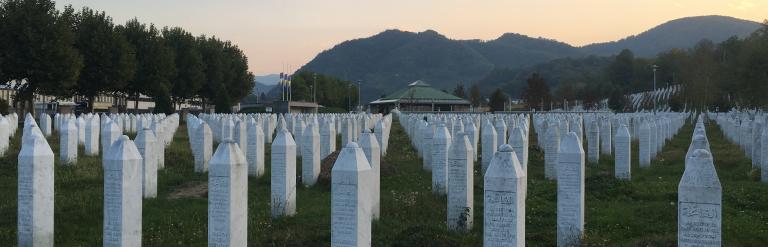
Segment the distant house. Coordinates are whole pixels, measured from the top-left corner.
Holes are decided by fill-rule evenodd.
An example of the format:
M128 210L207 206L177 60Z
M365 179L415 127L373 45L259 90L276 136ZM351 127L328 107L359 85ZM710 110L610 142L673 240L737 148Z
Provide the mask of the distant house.
M369 103L371 112L380 113L387 113L397 108L401 111L414 111L419 112L442 111L469 111L471 105L469 101L431 87L429 84L419 80L409 84L407 88L401 90Z

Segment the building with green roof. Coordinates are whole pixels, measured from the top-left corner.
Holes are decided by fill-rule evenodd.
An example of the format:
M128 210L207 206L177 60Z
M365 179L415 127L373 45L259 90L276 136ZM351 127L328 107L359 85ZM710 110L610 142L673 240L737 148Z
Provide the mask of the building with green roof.
M407 88L403 89L384 97L369 103L370 112L387 113L396 108L402 111L416 111L420 112L437 111L469 111L471 105L469 101L434 88L422 81L419 80L409 84Z

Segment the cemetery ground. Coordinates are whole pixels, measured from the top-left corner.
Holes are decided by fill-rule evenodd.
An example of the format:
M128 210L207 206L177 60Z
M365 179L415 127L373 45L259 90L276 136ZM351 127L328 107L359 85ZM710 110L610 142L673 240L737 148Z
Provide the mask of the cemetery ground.
M632 181L620 181L613 178L613 159L608 155L601 156L599 165L586 163L586 179L585 246L674 246L677 241L677 189L684 165L684 157L691 139L692 125L687 124L667 145L648 169L638 168L637 141L633 142ZM388 155L382 158L381 197L381 219L374 222L372 230L373 246L482 246L483 179L476 169L475 173L473 229L467 233L448 232L446 224L446 198L433 195L431 191L431 174L422 170L422 164L399 123L393 121ZM186 133L186 126L181 124L171 145L167 148L165 169L158 171L158 198L143 200L143 245L148 246L205 246L207 242L207 206L206 189L207 175L193 172L193 158ZM768 242L768 184L759 183L759 173L751 168L751 164L737 145L727 141L715 123L709 123L707 129L715 164L723 189L723 243L727 246L760 246ZM274 219L270 218L269 156L265 158L266 174L259 178L249 177L248 200L248 244L254 246L330 246L330 180L321 180L315 187L306 188L299 184L297 192L297 216ZM85 157L81 146L77 166L62 166L58 159L58 134L47 139L56 156L55 177L55 243L59 246L101 246L103 205L103 175L100 157ZM556 182L544 179L543 152L536 147L535 135L531 134L526 206L526 243L531 246L553 246L556 241ZM0 158L0 246L16 246L17 196L17 157L21 135L20 131L12 141L6 157ZM301 174L301 163L297 160L297 177ZM270 149L268 144L264 152L269 155Z

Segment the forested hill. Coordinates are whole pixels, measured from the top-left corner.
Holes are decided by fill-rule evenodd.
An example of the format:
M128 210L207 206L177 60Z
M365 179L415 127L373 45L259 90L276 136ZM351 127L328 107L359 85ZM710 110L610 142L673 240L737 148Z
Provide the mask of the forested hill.
M635 36L613 42L577 47L551 39L529 37L521 34L507 33L494 40L453 40L431 30L418 33L395 30L387 30L371 37L345 41L321 53L300 69L325 74L352 81L362 80L363 100L372 100L384 94L390 93L416 80L423 80L437 88L449 90L459 83L470 84L481 80L495 70L508 69L521 69L556 59L568 57L577 58L595 54L600 55L611 55L617 53L625 46L637 51L639 57L651 57L670 48L690 48L703 38L718 42L735 35L744 36L760 27L759 23L720 16L701 16L679 19L668 22Z
M733 36L744 37L761 27L761 23L724 16L700 16L683 18L670 21L637 35L628 37L617 41L587 45L580 49L585 53L599 55L612 55L617 54L623 49L631 49L637 56L644 57L651 57L656 55L660 52L666 51L675 48L686 48L691 47L702 39L707 39L715 43L719 43Z

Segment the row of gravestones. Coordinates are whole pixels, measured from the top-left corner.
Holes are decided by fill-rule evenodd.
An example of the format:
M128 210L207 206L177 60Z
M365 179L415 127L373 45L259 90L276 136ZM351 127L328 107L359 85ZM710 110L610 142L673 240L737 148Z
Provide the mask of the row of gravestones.
M357 121L356 115L322 114L297 114L283 115L255 114L250 115L220 115L216 121L225 121L220 124L222 141L210 159L209 180L209 245L229 245L242 246L246 244L247 220L247 175L258 176L263 175L264 129L260 124L275 119L277 132L271 141L271 213L273 218L296 215L296 157L300 155L302 159L301 182L308 188L316 183L319 173L320 159L335 151L335 144L321 149L321 136L329 138L322 143L336 143L335 121L343 121L342 130L351 132L358 128L362 130L357 139L349 140L339 155L332 170L332 246L349 246L370 245L371 220L379 217L379 204L380 157L384 154L382 146L388 145L380 140L388 140L389 127L391 123L391 116L372 116L377 122ZM198 140L193 146L194 151L212 148L212 135L207 123L201 118L190 116L187 121L194 130L189 137ZM289 129L289 122L294 122L295 136ZM318 125L324 131L322 136L318 131ZM247 135L240 134L243 127ZM368 127L374 127L373 134ZM240 145L242 138L246 144ZM359 118L370 119L364 116Z
M668 140L672 138L685 123L688 114L664 112L665 113L638 113L616 114L609 113L589 114L537 114L532 118L538 139L538 144L545 154L545 176L549 179L557 179L556 166L559 155L559 143L565 137L559 133L575 132L582 143L587 147L588 162L597 166L600 155L614 155L615 165L615 178L631 180L631 160L632 140L637 140L639 163L640 167L649 167L652 159L656 157Z
M474 122L482 122L482 157L493 157L483 163L484 177L484 246L524 246L526 178L527 171L528 131L527 127L530 122L528 115L503 115L399 114L401 123L424 160L424 168L432 172L432 189L435 194L448 194L447 225L450 230L468 231L472 224L473 184L472 180L473 158L477 145L472 143L472 134L477 132ZM654 133L653 139L647 137L640 145L647 144L648 148L643 150L650 153L650 143L658 143L658 148L681 128L688 114L672 113L613 115L585 115L584 120L578 115L536 115L534 123L545 127L548 120L553 122L549 129L562 130L569 134L548 140L556 140L557 157L553 163L554 177L558 182L558 225L558 246L571 246L577 244L583 233L584 225L584 193L585 155L583 147L583 121L588 123L587 134L596 148L591 151L597 153L601 145L616 150L616 171L618 179L629 179L631 143L629 123L635 123L645 130L651 124L662 129ZM614 139L613 145L599 142L600 121L604 122L607 139ZM611 123L619 127L612 130Z
M747 157L751 159L752 169L761 169L761 182L768 182L768 154L768 115L762 112L754 111L741 111L733 110L726 113L709 113L712 117L720 126L728 140L739 145Z
M134 141L121 134L111 118L102 116L102 137L104 176L104 223L103 234L105 246L139 246L141 242L141 216L142 193L145 197L156 197L157 147L164 146L163 132L157 132L156 126L178 125L178 115L174 114L140 131ZM332 241L334 246L355 245L370 245L370 221L378 217L379 173L379 158L382 153L376 135L364 127L356 142L349 142L342 151L332 171ZM54 156L43 133L30 114L25 120L22 141L22 149L19 155L19 201L18 232L20 246L53 246L53 170ZM248 160L236 140L226 135L210 160L209 181L209 245L218 246L225 245L245 246L247 226L247 190ZM278 126L278 132L272 143L272 217L295 215L296 182L296 144L281 115ZM62 139L77 140L75 133L75 117L61 116ZM388 140L387 122L392 123L389 115L372 124L387 130L382 133ZM315 134L303 135L317 144L317 132L311 123L303 132ZM319 145L308 145L308 151L319 154ZM197 122L197 128L207 127L204 122ZM98 114L88 119L99 119ZM46 114L40 117L46 122Z
M79 144L86 144L86 155L98 155L100 142L102 153L102 163L104 170L104 246L140 246L141 230L141 214L142 197L150 198L156 197L157 175L158 164L165 145L165 136L172 135L178 125L178 115L174 114L167 117L163 115L146 115L134 116L137 120L137 128L141 129L133 142L122 132L127 130L117 125L117 121L123 121L122 117L115 115L111 116L86 114L76 118L70 114L54 117L58 122L55 127L60 135L60 155L61 163L67 165L77 165L77 148ZM46 135L32 116L28 114L23 123L21 150L18 155L18 213L17 224L19 246L53 246L53 235L54 155L46 139ZM50 132L52 120L48 114L42 114L39 119L44 129Z
M296 155L300 157L306 155L311 158L302 159L304 167L304 175L308 177L305 182L313 185L319 171L320 160L337 150L336 145L337 133L341 134L343 145L351 141L359 140L358 130L373 129L384 155L388 145L389 127L391 123L391 117L383 117L379 114L288 114L279 116L274 114L217 114L211 115L203 114L199 117L192 115L187 115L188 131L191 148L195 156L195 172L207 172L208 162L212 156L213 145L221 140L230 138L237 142L240 147L249 147L243 150L249 165L249 174L260 177L264 172L264 144L272 143L275 129L280 129L278 125L284 126L294 138L297 145ZM313 152L314 146L319 146L319 152Z

